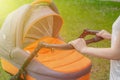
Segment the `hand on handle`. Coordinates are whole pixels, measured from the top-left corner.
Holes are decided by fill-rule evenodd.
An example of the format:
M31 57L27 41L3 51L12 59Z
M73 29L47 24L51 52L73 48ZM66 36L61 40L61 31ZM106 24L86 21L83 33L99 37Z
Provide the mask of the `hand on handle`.
M111 34L105 30L101 30L100 32L96 34L98 36L108 40L111 40Z
M96 34L97 34L101 31L93 30L85 29L82 34L81 34L79 38L84 38L88 35L95 35L95 37L84 41L86 41L86 44L88 44L101 41L102 39L103 41L103 38L99 36L96 36Z

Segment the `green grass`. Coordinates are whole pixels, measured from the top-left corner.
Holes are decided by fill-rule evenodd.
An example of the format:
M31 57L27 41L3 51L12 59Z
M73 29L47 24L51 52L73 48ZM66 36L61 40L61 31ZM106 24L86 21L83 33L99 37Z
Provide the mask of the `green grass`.
M60 33L63 38L66 42L68 42L75 39L82 33L83 29L87 28L89 29L100 30L104 29L110 32L111 32L112 26L113 23L120 14L120 7L119 2L113 2L106 0L108 1L90 0L54 0L60 12L60 13L64 20L64 24L61 29ZM100 58L96 58L91 56L85 55L85 56L89 57L92 61L93 65L91 73L91 80L109 80L109 60L102 59ZM26 3L31 2L33 1L31 0L24 0L26 1L21 0L1 0L0 2L0 24L1 26L5 18L8 14L9 13L18 7ZM91 44L88 46L99 47L110 47L110 41L106 41L107 40L97 43ZM0 80L9 80L9 75L4 72L0 66ZM4 10L3 8L4 6ZM2 4L1 2L2 1Z
M118 16L119 16L120 12L120 3L107 1L89 0L69 0L68 2L64 0L63 2L63 0L58 3L57 4L60 10L62 16L64 20L64 24L61 30L61 34L67 42L69 41L77 38L85 28L97 30L101 30L104 29L110 32L111 32L112 26L113 23ZM93 65L92 69L91 80L109 80L109 60L101 59L102 58L97 58L89 56L88 56L92 61ZM98 43L89 45L89 46L100 47L108 47L110 46L110 42L108 41L103 41ZM63 5L64 4L66 5ZM64 8L61 8L62 7Z

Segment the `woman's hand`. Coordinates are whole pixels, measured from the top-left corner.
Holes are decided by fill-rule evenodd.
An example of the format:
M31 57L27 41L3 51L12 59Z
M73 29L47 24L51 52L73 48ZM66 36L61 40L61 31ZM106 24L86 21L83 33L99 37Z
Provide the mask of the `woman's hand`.
M70 44L78 51L82 53L84 53L87 47L86 44L85 40L83 38L79 38L79 39L74 40L68 43Z
M111 34L105 30L101 30L100 32L96 34L96 35L105 39L106 39L110 40L111 38Z

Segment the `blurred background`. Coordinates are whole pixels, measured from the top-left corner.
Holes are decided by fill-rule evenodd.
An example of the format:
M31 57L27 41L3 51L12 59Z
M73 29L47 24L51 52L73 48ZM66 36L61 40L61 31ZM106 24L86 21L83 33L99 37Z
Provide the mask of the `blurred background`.
M77 38L82 32L85 28L96 30L100 30L104 29L110 32L111 34L112 25L116 19L120 14L120 4L119 0L83 0L54 0L54 1L57 6L62 17L64 21L64 24L61 29L60 34L63 38L65 42L68 42ZM91 56L85 55L86 56L90 58L92 62L93 66L91 72L91 80L109 80L109 60L102 59L100 58L96 58ZM28 4L32 2L34 0L0 0L0 25L1 27L3 23L8 14L16 9L21 6L25 4ZM91 44L88 46L97 47L110 47L110 41L105 40L100 42ZM10 75L3 71L3 70L0 64L0 80L9 80L10 76ZM86 37L89 38L93 36L91 36Z

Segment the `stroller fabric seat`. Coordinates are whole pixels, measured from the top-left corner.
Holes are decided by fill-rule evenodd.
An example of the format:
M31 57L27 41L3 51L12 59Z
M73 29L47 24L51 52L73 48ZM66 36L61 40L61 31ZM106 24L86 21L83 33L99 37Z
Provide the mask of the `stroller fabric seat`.
M37 60L50 68L54 70L66 73L79 71L89 66L90 64L91 66L91 64L90 60L79 53L75 50L64 50L52 49L54 50L43 48L45 49L41 49L38 54L36 58ZM43 38L37 41L24 49L31 52L34 50L38 43L39 42L43 41L51 44L64 44L64 42L60 40L55 38L54 38L47 37Z
M53 70L64 73L69 73L80 72L80 71L85 69L89 67L91 65L91 61L87 58L75 50L66 50L52 49L52 50L50 49L44 48L40 50L35 58L37 60L44 65ZM46 42L50 44L65 44L65 42L59 39L50 37L44 37L34 42L25 48L24 50L30 53L34 50L38 43L39 42ZM16 73L18 70L15 66L11 65L10 64L8 69L7 66L5 63L9 64L8 63L8 62L4 60L1 61L4 62L4 66L3 66L6 70L7 68L7 70L10 74L12 69L12 73L15 74L16 74ZM89 80L89 72L82 77L79 77L81 78L77 80Z

